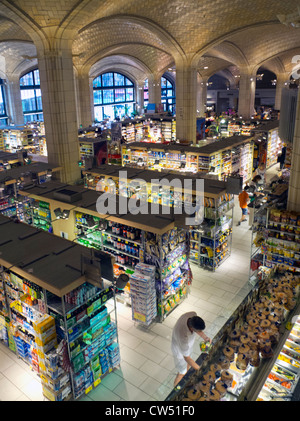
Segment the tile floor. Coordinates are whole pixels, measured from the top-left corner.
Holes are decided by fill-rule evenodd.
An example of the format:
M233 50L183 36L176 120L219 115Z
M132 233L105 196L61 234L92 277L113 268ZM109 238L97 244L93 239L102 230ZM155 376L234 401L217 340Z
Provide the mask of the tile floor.
M206 334L213 338L240 303L251 288L248 282L250 257L251 233L247 222L237 228L236 224L240 217L240 211L236 196L236 203L234 215L232 250L231 256L214 273L200 268L192 263L193 277L193 282L190 293L184 302L169 315L163 323L155 323L146 329L133 322L131 318L131 307L117 302L118 333L121 357L121 363L120 368L104 378L99 386L80 399L84 401L163 401L172 390L174 378L176 374L170 347L172 330L179 316L188 311L196 311L206 322ZM0 342L0 401L41 401L45 400L38 375L4 345ZM195 341L193 357L196 359L199 355L199 341ZM268 177L272 177L277 171L277 165L268 173Z

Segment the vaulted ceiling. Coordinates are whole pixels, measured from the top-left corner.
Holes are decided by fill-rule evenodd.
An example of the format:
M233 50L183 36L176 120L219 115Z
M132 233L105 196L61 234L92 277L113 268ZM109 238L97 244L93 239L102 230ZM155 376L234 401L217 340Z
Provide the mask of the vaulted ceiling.
M300 0L230 0L146 0L30 0L3 0L0 4L0 75L19 75L38 64L37 58L42 51L60 49L66 39L72 51L74 67L91 75L111 67L122 69L139 80L152 73L159 74L182 61L188 62L197 67L200 75L206 77L223 70L241 69L255 72L261 65L277 74L291 75L293 68L292 58L300 52Z

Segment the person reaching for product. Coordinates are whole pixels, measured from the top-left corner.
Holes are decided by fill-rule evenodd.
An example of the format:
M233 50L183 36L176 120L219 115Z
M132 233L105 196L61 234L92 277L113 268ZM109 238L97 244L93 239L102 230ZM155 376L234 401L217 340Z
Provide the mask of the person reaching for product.
M172 336L171 347L177 372L174 382L174 388L179 383L191 366L194 370L199 370L200 366L191 358L191 355L196 337L198 335L206 342L211 342L211 339L203 332L205 328L205 322L194 312L189 312L182 315L177 321L173 329Z
M239 202L242 213L241 219L240 220L237 225L238 227L242 222L246 221L246 217L248 213L248 204L250 200L248 192L250 186L246 185L243 190L239 195L238 198L239 198Z

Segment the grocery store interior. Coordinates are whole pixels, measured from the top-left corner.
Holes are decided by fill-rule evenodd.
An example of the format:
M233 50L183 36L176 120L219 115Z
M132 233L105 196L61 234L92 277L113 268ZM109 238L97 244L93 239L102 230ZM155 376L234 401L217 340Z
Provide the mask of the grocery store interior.
M236 0L235 7L224 1L149 0L143 7L137 0L50 1L46 3L19 1L0 3L0 215L0 401L196 402L203 401L300 401L300 75L300 10L294 2ZM178 373L172 349L177 321L191 311L205 321L205 340L185 327L186 335L193 337L191 357L198 368L189 368L179 383L174 382Z

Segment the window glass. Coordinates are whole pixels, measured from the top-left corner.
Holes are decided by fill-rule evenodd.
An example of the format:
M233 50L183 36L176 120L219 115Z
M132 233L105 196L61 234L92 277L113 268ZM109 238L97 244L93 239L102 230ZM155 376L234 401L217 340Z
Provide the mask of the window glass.
M33 74L34 73L30 72L28 73L22 77L20 79L20 86L32 86L34 85Z
M95 119L97 122L101 122L103 120L103 116L102 111L103 107L96 106L94 109Z
M102 91L100 90L94 90L94 104L97 105L102 104Z
M113 73L106 73L102 75L102 86L105 87L111 87L115 84L114 83Z
M115 102L125 102L125 89L115 89Z
M103 104L107 104L115 102L114 101L114 90L112 89L106 89L102 91L103 93Z
M29 89L25 90L21 90L22 107L24 112L32 111L36 110L35 91L34 89Z
M134 110L135 104L134 105L135 98L134 83L121 74L112 72L108 72L98 76L93 80L95 121L101 121L106 118L114 119L117 117L123 117L128 114L130 117Z
M37 110L41 110L43 109L42 104L42 98L41 91L40 89L36 89L35 91L36 97L36 103L37 107L36 108Z
M0 85L0 114L1 116L5 116L6 114L5 104L4 97L3 87L4 86Z
M42 95L40 87L40 80L39 69L34 69L36 70L31 71L25 75L20 79L20 89L21 93L22 107L24 115L24 122L31 121L43 120L42 105Z
M127 88L126 91L126 101L133 101L134 99L134 92L133 88Z
M126 80L126 86L133 86L133 82L127 78L125 78Z
M125 77L123 75L116 73L114 73L114 85L117 86L124 86L125 84Z
M101 80L101 76L99 76L93 80L93 87L96 88L101 87L102 85Z
M33 71L34 75L34 81L35 85L40 85L40 81L39 70L37 69Z

